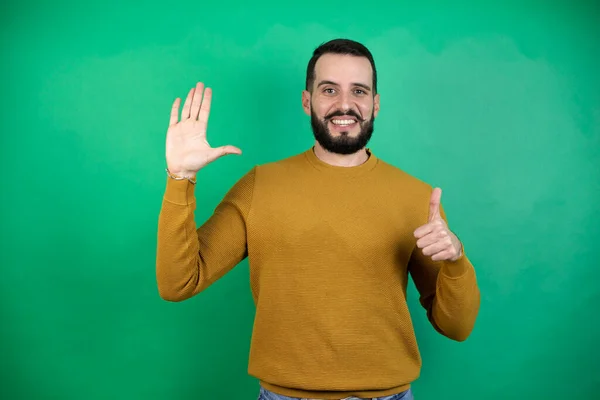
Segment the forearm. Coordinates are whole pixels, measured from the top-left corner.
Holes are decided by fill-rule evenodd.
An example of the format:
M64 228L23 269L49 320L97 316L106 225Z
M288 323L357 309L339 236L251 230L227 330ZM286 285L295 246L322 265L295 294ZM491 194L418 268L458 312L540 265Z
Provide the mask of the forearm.
M195 185L186 180L179 180L168 179L159 219L156 271L159 293L163 299L171 301L182 301L199 293L218 280L247 256L246 219L250 209L254 182L254 169L236 183L217 206L213 213L200 227L196 228L194 217L196 202L194 194Z
M191 297L198 292L202 284L202 279L199 264L199 246L194 217L195 206L194 185L187 181L180 181L168 180L159 216L158 225L156 269L156 277L160 296L165 300L174 301L181 301Z
M430 311L430 318L438 331L453 340L465 341L473 329L480 305L480 294L474 268L464 254L458 261L446 261L438 273L434 299Z

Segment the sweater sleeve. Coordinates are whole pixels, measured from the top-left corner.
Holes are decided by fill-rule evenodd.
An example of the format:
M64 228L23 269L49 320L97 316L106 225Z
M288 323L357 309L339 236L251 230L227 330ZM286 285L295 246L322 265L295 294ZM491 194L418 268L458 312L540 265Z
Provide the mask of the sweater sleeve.
M455 261L434 261L428 256L423 255L422 250L415 245L409 264L409 270L420 296L420 302L427 312L427 316L430 322L438 332L451 339L458 341L465 341L472 331L478 314L480 303L480 293L474 268L470 261L465 254L464 245L461 257ZM440 206L440 214L446 222L446 216L442 206Z
M254 168L233 186L217 206L213 213L202 225L197 228L194 219L196 200L194 190L203 189L185 180L179 181L168 178L158 221L156 265L156 276L159 294L166 301L183 301L198 294L224 275L247 256L246 225L252 199L254 180Z

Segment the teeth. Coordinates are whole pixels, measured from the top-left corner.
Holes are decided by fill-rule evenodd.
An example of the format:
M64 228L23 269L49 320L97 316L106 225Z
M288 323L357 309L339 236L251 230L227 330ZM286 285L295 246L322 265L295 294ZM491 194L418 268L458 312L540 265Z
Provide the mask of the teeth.
M354 123L356 121L352 120L332 120L333 123L339 125L349 125Z

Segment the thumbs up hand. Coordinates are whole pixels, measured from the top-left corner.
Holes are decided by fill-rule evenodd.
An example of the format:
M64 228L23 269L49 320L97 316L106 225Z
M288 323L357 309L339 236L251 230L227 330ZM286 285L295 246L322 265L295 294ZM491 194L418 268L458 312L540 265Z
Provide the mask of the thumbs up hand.
M422 251L424 255L430 256L433 261L440 261L445 260L454 261L461 257L462 253L462 246L460 241L456 235L449 230L448 226L440 214L441 188L435 188L432 193L430 200L428 222L414 231L414 235L417 239L417 245Z

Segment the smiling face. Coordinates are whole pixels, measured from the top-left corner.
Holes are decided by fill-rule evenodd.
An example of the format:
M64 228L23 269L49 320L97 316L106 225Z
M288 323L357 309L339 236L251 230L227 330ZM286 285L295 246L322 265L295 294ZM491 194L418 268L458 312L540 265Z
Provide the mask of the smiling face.
M308 91L303 91L303 107L306 113L311 116L311 124L316 140L324 149L337 154L352 154L364 148L371 137L373 130L373 122L379 111L379 95L373 93L373 81L371 64L367 58L350 55L333 54L329 53L321 56L315 66L315 78L312 87L312 94Z

